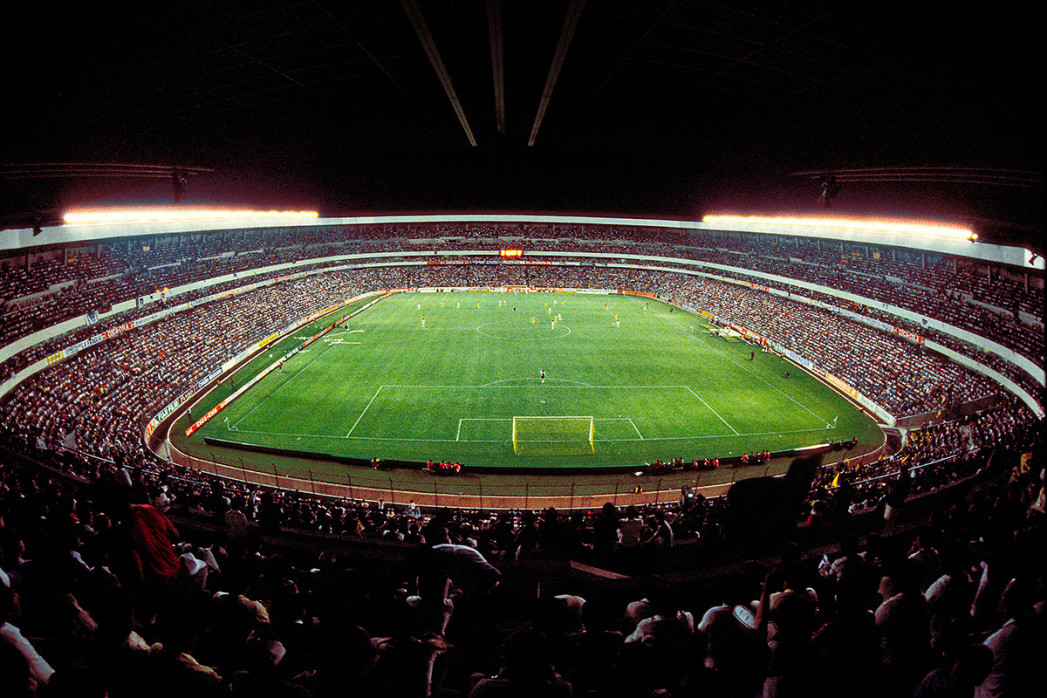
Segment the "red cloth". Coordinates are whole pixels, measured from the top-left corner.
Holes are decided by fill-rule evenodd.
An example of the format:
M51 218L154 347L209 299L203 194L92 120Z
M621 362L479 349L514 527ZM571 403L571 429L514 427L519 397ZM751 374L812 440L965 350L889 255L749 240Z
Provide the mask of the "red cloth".
M174 550L173 539L177 538L177 531L168 518L151 505L133 505L131 513L131 531L136 559L146 581L157 581L163 584L171 580L179 570L179 560Z

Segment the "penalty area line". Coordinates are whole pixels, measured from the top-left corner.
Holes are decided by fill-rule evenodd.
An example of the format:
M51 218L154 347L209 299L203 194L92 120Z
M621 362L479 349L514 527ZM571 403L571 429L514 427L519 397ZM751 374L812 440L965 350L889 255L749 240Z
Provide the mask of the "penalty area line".
M722 422L736 435L740 433L728 422L710 405L687 385L687 390L699 400L704 405Z
M380 385L365 408L360 414L347 434L342 438L348 438L353 432L362 419L365 414L384 387L384 385Z
M740 369L776 392L781 396L801 409L815 416L819 420L826 423L829 422L821 414L811 409L776 385L773 384L743 364L736 361L731 357L720 351L718 347L710 345L710 350L715 354L717 354L732 365ZM668 318L662 315L658 316L673 325L673 327L679 327ZM692 336L693 340L698 340L697 336Z

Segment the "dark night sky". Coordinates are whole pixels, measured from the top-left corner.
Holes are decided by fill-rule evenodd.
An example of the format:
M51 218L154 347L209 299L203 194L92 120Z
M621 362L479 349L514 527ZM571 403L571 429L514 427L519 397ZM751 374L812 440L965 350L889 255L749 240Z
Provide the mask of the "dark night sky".
M1042 217L1043 96L1042 21L1034 3L672 2L536 0L532 2L434 1L417 3L478 144L470 146L411 20L411 1L245 0L218 3L193 0L175 3L34 4L3 10L4 106L0 111L0 219L8 226L76 204L172 199L169 182L90 177L16 178L10 173L23 163L139 163L214 169L188 179L187 202L315 207L324 215L410 211L559 211L695 217L715 209L819 211L819 182L793 172L880 168L956 167L962 182L847 182L833 205L841 213L945 215L974 223L986 240L1035 241ZM566 16L581 11L534 147L526 146ZM501 7L506 134L497 133L488 7ZM970 177L974 168L993 172L993 183Z

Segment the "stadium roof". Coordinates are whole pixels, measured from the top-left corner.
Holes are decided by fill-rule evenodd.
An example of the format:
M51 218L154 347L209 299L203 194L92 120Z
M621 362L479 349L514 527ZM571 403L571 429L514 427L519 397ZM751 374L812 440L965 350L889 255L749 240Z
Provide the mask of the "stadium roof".
M227 2L190 1L173 3L118 2L87 5L20 3L6 9L3 130L0 152L0 227L52 221L64 207L108 202L170 202L177 188L186 201L316 209L325 217L401 211L550 211L690 217L717 211L818 211L824 175L836 176L835 210L851 213L941 215L975 225L983 240L1040 245L1044 109L1040 13L1034 3L968 4L800 2L648 0L433 0L234 0Z

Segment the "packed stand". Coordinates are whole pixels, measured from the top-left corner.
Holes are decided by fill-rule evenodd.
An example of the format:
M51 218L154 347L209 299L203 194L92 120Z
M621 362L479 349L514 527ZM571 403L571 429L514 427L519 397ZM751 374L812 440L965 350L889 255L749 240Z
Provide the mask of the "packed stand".
M10 429L37 434L53 447L64 444L68 434L75 434L82 449L103 457L142 451L137 436L152 414L242 348L323 305L317 298L345 298L376 287L509 284L646 289L678 304L706 309L789 347L899 415L934 411L994 393L993 384L916 346L845 321L835 315L746 288L660 272L582 267L560 267L517 265L456 265L440 267L406 267L335 272L272 286L189 310L91 348L21 383L8 400L4 418ZM296 289L326 288L331 295L299 293ZM250 312L265 309L270 302L276 312Z
M244 494L218 487L192 498L132 468L108 468L83 485L39 471L0 463L0 683L6 695L43 697L288 696L306 698L347 695L397 697L584 696L588 698L926 697L1037 695L1042 682L1038 660L1047 650L1044 471L1041 434L1034 431L995 451L1002 467L997 476L902 531L886 520L882 532L848 532L821 556L787 540L774 556L735 563L711 575L690 577L587 581L558 576L541 561L573 559L584 545L614 554L642 551L648 561L673 548L694 503L645 513L608 506L587 515L525 512L482 520L449 510L359 509L349 516L352 536L363 530L387 540L398 554L389 558L304 546L274 536L286 511L304 519L316 515L271 491ZM206 518L210 526L177 525L186 509Z
M337 254L405 250L435 239L446 249L495 249L516 244L532 249L674 256L771 273L844 290L929 315L1004 344L1035 360L1043 360L1043 327L1025 324L1016 315L1042 317L1043 289L1010 280L1004 275L971 268L952 258L932 259L928 265L921 256L891 258L886 252L879 260L867 255L867 250L848 251L837 243L819 243L777 236L717 234L628 227L592 227L573 225L446 224L429 226L372 225L349 230L341 228L285 229L161 237L144 244L122 242L103 247L96 255L80 254L63 265L54 260L35 261L32 272L9 262L0 274L0 297L11 301L38 293L64 281L77 281L75 286L41 298L38 304L22 307L8 305L1 343L50 324L156 290L270 264Z

